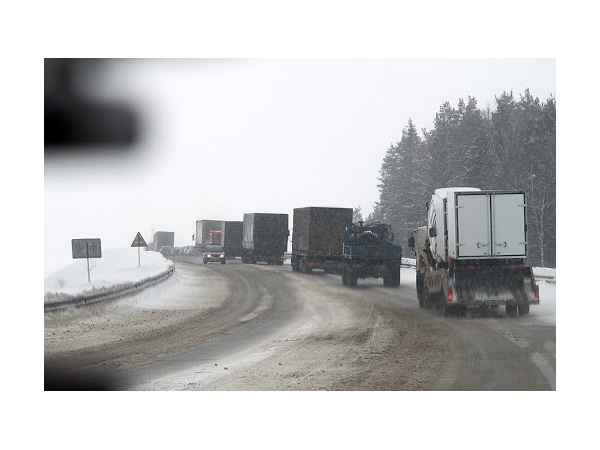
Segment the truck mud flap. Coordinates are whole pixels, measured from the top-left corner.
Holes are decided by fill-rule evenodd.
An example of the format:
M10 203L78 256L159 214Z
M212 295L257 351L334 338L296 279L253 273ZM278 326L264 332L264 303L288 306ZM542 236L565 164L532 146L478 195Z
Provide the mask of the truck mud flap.
M480 306L519 305L539 304L539 297L534 276L530 268L523 268L522 270L518 270L496 274L485 273L475 274L456 274L453 285L454 298L457 303L465 305Z

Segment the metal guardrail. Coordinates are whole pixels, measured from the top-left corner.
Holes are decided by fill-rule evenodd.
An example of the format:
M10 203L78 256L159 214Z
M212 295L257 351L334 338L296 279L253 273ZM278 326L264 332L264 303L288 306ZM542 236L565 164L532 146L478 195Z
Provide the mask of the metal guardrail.
M44 304L44 312L54 311L71 307L95 303L112 299L136 293L159 282L168 277L176 270L174 265L162 273L125 286L110 288L106 291L96 294L79 296L55 302L49 302Z
M175 270L175 265L161 274L143 280L128 286L112 289L108 291L97 294L70 298L66 300L54 302L49 302L44 304L44 311L46 312L58 310L73 306L79 306L87 304L95 303L112 299L138 292L161 281L165 278L169 277ZM536 274L536 279L540 279L552 284L556 284L556 275L550 275ZM412 268L416 267L416 260L409 258L402 258L401 266L407 268ZM285 259L291 258L291 253L285 252Z

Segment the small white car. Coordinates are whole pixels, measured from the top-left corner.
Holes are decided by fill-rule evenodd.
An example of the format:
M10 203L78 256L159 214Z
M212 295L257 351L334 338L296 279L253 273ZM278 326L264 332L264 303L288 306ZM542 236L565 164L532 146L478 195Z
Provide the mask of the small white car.
M172 247L168 246L162 246L160 249L159 253L160 253L164 256L169 256L171 255L173 250Z

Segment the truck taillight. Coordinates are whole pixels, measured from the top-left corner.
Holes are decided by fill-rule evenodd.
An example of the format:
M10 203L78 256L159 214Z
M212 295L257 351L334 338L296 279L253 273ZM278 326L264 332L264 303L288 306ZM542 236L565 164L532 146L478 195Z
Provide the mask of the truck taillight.
M449 302L451 302L453 300L453 296L452 287L449 287L447 297Z
M536 284L535 287L535 298L539 300L539 285Z

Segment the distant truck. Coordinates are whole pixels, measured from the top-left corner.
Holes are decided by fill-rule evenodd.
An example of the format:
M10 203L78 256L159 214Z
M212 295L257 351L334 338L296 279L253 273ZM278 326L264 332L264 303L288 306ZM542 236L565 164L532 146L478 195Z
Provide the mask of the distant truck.
M530 305L539 304L539 291L532 268L526 266L527 244L526 202L524 191L483 191L477 188L454 187L435 190L427 207L427 225L418 228L409 239L409 246L413 248L416 256L416 287L419 306L424 308L441 307L446 315L457 313L463 315L468 307L497 308L504 304L507 315L528 314Z
M346 227L343 248L343 258L342 283L352 287L357 285L358 278L383 278L384 286L396 287L400 286L400 268L402 260L402 246L393 244L394 236L389 225L376 222L366 225L360 220L358 224Z
M214 245L223 246L224 221L214 220L196 220L196 234L192 237L195 239L196 253L201 254L207 245Z
M158 231L154 233L152 244L152 250L158 252L159 252L162 247L169 247L174 248L174 232Z
M242 256L243 247L242 246L242 239L244 235L244 222L240 220L226 220L223 230L223 248L228 259L234 258L237 256Z
M293 271L298 271L306 273L310 272L314 269L322 269L326 273L341 273L343 265L343 246L346 227L352 225L353 213L353 208L323 207L306 207L293 209L292 247L291 264Z
M253 264L259 261L263 261L269 264L274 264L283 265L289 235L288 222L288 214L266 213L245 213L243 217L242 263L248 263Z
M237 257L241 257L243 253L243 248L242 244L243 236L243 221L224 221L223 238L223 246L227 260Z

